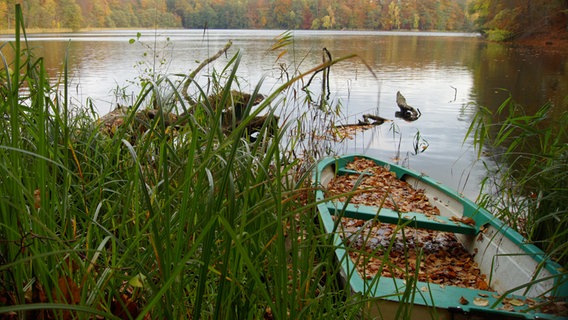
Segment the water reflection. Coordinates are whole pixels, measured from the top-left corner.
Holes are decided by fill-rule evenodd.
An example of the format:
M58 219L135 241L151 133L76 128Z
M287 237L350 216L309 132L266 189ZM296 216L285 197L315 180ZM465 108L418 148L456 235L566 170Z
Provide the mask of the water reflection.
M498 89L507 89L521 105L537 108L550 99L566 111L566 103L561 101L568 95L567 61L562 53L545 53L483 42L473 34L447 34L364 32L320 32L304 31L294 32L294 41L282 59L276 61L279 53L267 51L281 31L251 30L194 30L142 31L141 43L130 44L129 40L136 37L136 31L117 30L91 33L32 35L30 43L37 55L45 56L45 63L54 80L62 70L66 55L73 91L80 103L90 96L101 114L113 109L119 95L124 102L138 90L134 83L148 69L155 68L158 72L187 74L203 60L212 55L232 38L234 44L227 56L215 61L214 68L221 69L237 51L243 55L239 71L243 91L250 90L263 78L261 93L268 93L286 79L285 69L291 75L297 70L306 71L322 62L322 48L327 48L335 58L354 53L359 57L332 66L330 77L333 99L342 103L342 123L353 123L364 113L376 114L392 121L358 135L355 140L335 145L340 152L361 152L389 159L397 158L471 197L475 197L480 177L485 171L476 167L474 155L468 142L462 143L477 103L495 109L509 94ZM412 106L421 110L421 117L412 123L395 117L397 91L401 92ZM429 143L426 152L414 155L417 136ZM10 59L9 46L4 46L1 52ZM317 96L318 85L311 88Z
M547 102L554 103L558 112L568 109L568 103L565 99L568 95L568 62L565 53L548 50L522 48L492 43L482 43L476 52L477 60L471 69L474 73L475 84L473 92L475 101L482 105L492 109L497 107L511 94L516 101L527 108L529 113L536 111Z

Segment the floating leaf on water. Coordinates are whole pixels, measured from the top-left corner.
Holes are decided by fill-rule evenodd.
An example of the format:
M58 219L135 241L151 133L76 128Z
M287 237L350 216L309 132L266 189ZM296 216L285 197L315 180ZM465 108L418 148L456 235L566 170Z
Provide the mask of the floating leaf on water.
M465 305L469 304L469 302L465 297L461 296L459 300L459 303L463 305Z

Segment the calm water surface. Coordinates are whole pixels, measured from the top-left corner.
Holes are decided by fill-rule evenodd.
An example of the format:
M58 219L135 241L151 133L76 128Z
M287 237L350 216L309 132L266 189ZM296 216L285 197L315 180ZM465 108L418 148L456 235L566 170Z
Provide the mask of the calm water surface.
M242 58L239 74L242 78L241 89L250 90L263 78L261 93L268 93L283 81L283 68L293 75L295 69L306 71L322 62L322 48L327 48L335 58L354 53L359 57L332 66L330 77L331 99L341 102L341 123L354 123L365 113L377 114L394 121L357 135L354 139L333 145L339 153L359 152L387 159L400 158L405 165L427 174L472 198L478 194L480 181L485 171L477 160L469 142L463 140L477 105L483 105L495 110L510 93L521 104L535 110L549 100L557 106L556 110L565 110L568 93L568 64L565 52L548 51L544 52L483 42L475 34L360 32L325 32L295 31L293 44L284 57L276 62L279 52L268 51L282 31L218 30L201 31L193 30L142 31L141 42L130 44L129 40L135 38L137 31L125 30L88 33L31 35L30 44L38 54L45 57L46 65L54 78L61 72L65 55L68 51L73 97L81 106L89 96L100 114L105 114L118 103L126 103L137 90L137 77L143 76L145 67L165 73L189 73L204 59L212 55L230 40L234 43L228 55L217 60L210 68L221 70L236 52L240 51ZM423 116L413 123L395 118L397 90L405 96L409 104L420 109ZM413 144L418 133L428 144L426 151L415 156ZM321 83L315 79L312 90L317 92ZM9 57L6 47L1 51ZM199 81L204 84L207 78L203 77ZM11 39L0 38L2 43ZM153 53L157 55L155 64Z

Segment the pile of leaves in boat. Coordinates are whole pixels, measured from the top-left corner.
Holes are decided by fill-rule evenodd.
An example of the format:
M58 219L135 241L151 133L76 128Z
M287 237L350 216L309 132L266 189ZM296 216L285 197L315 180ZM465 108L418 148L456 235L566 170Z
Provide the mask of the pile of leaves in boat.
M363 277L371 278L380 273L383 276L405 279L416 274L419 281L484 290L490 290L486 280L472 256L456 238L453 233L397 226L373 220L366 221L347 218L342 218L340 229L347 245L354 250L350 250L350 255ZM432 205L422 190L416 190L406 182L398 179L394 173L370 160L358 158L345 167L358 172L367 172L371 175L350 174L338 176L331 181L327 187L327 196L349 193L356 189L353 197L349 199L350 203L388 208L402 212L418 212L430 216L439 215L439 209ZM348 197L341 197L339 201L346 201Z

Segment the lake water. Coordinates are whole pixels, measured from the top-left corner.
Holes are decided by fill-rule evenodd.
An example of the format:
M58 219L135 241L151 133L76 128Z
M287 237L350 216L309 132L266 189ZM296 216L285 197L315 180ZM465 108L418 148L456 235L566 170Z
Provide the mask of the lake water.
M214 54L230 40L234 42L226 57L222 57L200 74L205 74L213 68L220 70L238 50L243 55L238 74L241 78L241 90L249 91L263 78L261 93L268 93L282 83L285 69L293 76L294 70L306 71L322 62L322 48L327 48L334 58L354 53L359 56L332 66L330 76L331 100L341 102L340 123L354 123L365 113L376 114L394 121L359 134L352 140L335 143L332 147L339 153L357 152L388 159L398 158L410 168L423 172L472 198L476 197L484 171L469 142L463 140L478 104L495 110L510 93L521 104L533 110L550 100L557 105L556 111L566 110L568 91L568 64L565 53L551 50L541 51L484 42L474 34L401 32L295 31L292 44L285 55L277 61L278 55L283 49L274 52L268 51L282 31L252 30L142 30L140 42L128 43L138 34L136 30L30 35L29 40L37 55L45 57L45 63L55 80L60 72L67 52L72 94L77 104L83 105L88 96L102 115L115 107L117 102L126 104L136 89L136 78L144 75L144 68L153 68L162 73L189 73L201 61ZM408 122L394 117L397 90L405 96L409 105L419 108L422 115L417 121ZM425 151L414 155L414 144L417 134L429 145ZM318 92L322 82L315 79L313 91ZM9 49L6 45L1 52L9 58ZM9 36L2 36L0 42L10 41Z

